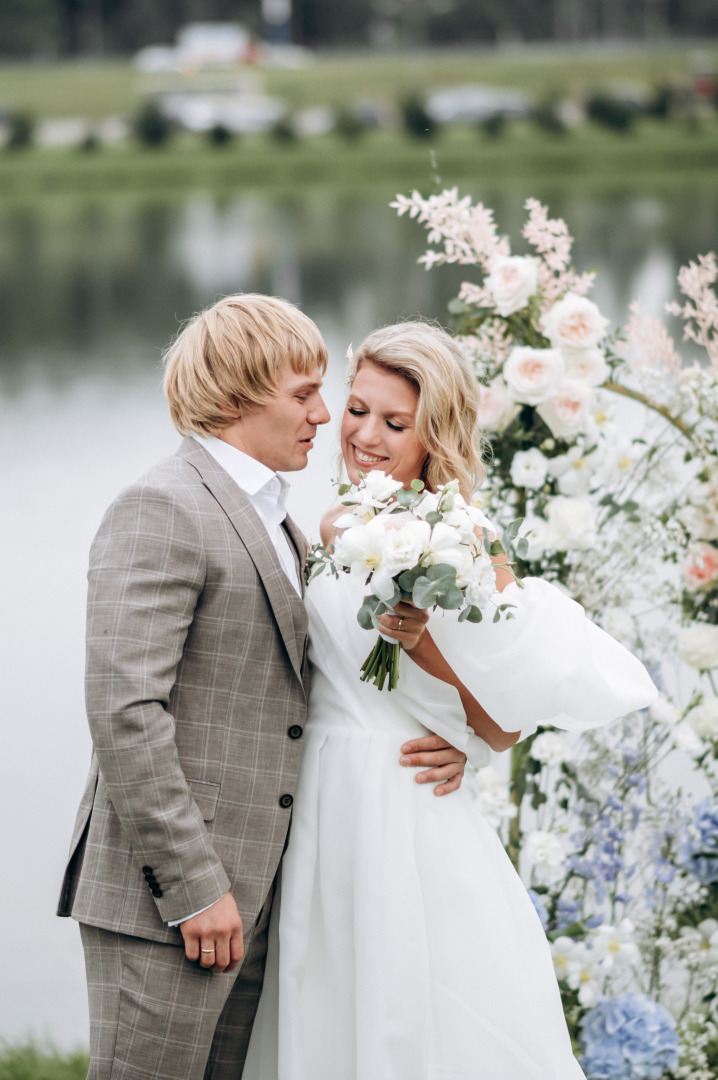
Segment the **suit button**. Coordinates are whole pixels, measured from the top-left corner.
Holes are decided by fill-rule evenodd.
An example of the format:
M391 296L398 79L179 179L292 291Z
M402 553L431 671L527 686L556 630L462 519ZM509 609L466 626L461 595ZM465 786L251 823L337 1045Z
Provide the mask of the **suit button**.
M279 804L282 808L286 809L292 806L293 802L293 796L289 794L283 794L279 799Z
M142 867L142 871L145 876L150 875L154 873L152 866L146 865Z
M152 874L153 875L145 875L146 881L149 886L156 885L157 881L156 877Z
M157 887L153 887L151 891L152 891L152 895L157 898L161 897L163 895L163 891L161 888Z
M298 739L302 736L303 732L303 728L299 725L291 725L288 730L288 734L291 739Z

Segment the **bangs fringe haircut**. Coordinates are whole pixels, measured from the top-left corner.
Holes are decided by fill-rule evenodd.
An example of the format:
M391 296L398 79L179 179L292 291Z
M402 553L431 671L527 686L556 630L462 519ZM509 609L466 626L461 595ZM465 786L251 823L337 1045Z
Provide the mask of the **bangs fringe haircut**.
M368 362L404 378L418 389L419 396L415 425L416 436L428 452L421 478L431 491L453 479L458 479L462 495L468 500L485 477L484 458L488 448L478 427L479 387L468 359L451 335L437 325L418 321L409 321L379 329L368 336L352 357L348 380L350 387L362 365Z
M281 299L257 294L239 294L226 297L191 319L183 328L165 353L163 386L174 425L181 434L214 435L243 412L259 407L276 393L278 380L287 363L296 374L309 374L317 365L323 375L328 361L326 346L316 325L295 306Z

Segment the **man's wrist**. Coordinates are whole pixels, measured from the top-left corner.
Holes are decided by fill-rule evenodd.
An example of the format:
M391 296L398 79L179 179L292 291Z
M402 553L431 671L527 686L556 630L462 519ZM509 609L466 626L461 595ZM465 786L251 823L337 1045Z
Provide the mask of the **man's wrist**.
M187 916L176 920L168 921L167 925L171 927L176 927L200 914L219 903L219 899L203 908Z

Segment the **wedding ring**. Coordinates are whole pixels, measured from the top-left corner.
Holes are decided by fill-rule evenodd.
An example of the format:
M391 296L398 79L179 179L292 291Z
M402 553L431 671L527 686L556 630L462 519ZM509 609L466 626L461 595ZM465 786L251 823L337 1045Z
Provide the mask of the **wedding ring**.
M206 949L202 948L201 951L203 953L215 953L216 950L214 948Z
M399 617L399 620L396 628L399 632L400 631L404 620L404 617Z

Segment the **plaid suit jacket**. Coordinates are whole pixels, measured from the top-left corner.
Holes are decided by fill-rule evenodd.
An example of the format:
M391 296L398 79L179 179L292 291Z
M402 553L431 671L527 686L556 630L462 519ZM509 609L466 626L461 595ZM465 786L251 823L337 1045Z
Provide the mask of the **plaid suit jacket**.
M252 926L271 885L285 845L301 754L308 688L305 662L307 621L303 603L283 572L273 545L247 497L196 440L186 438L175 456L161 462L121 493L105 515L91 549L88 599L86 701L94 748L91 768L77 817L58 912L88 924L156 941L181 942L180 931L165 924L210 905L230 888L246 926ZM287 530L302 560L307 542L288 520Z

